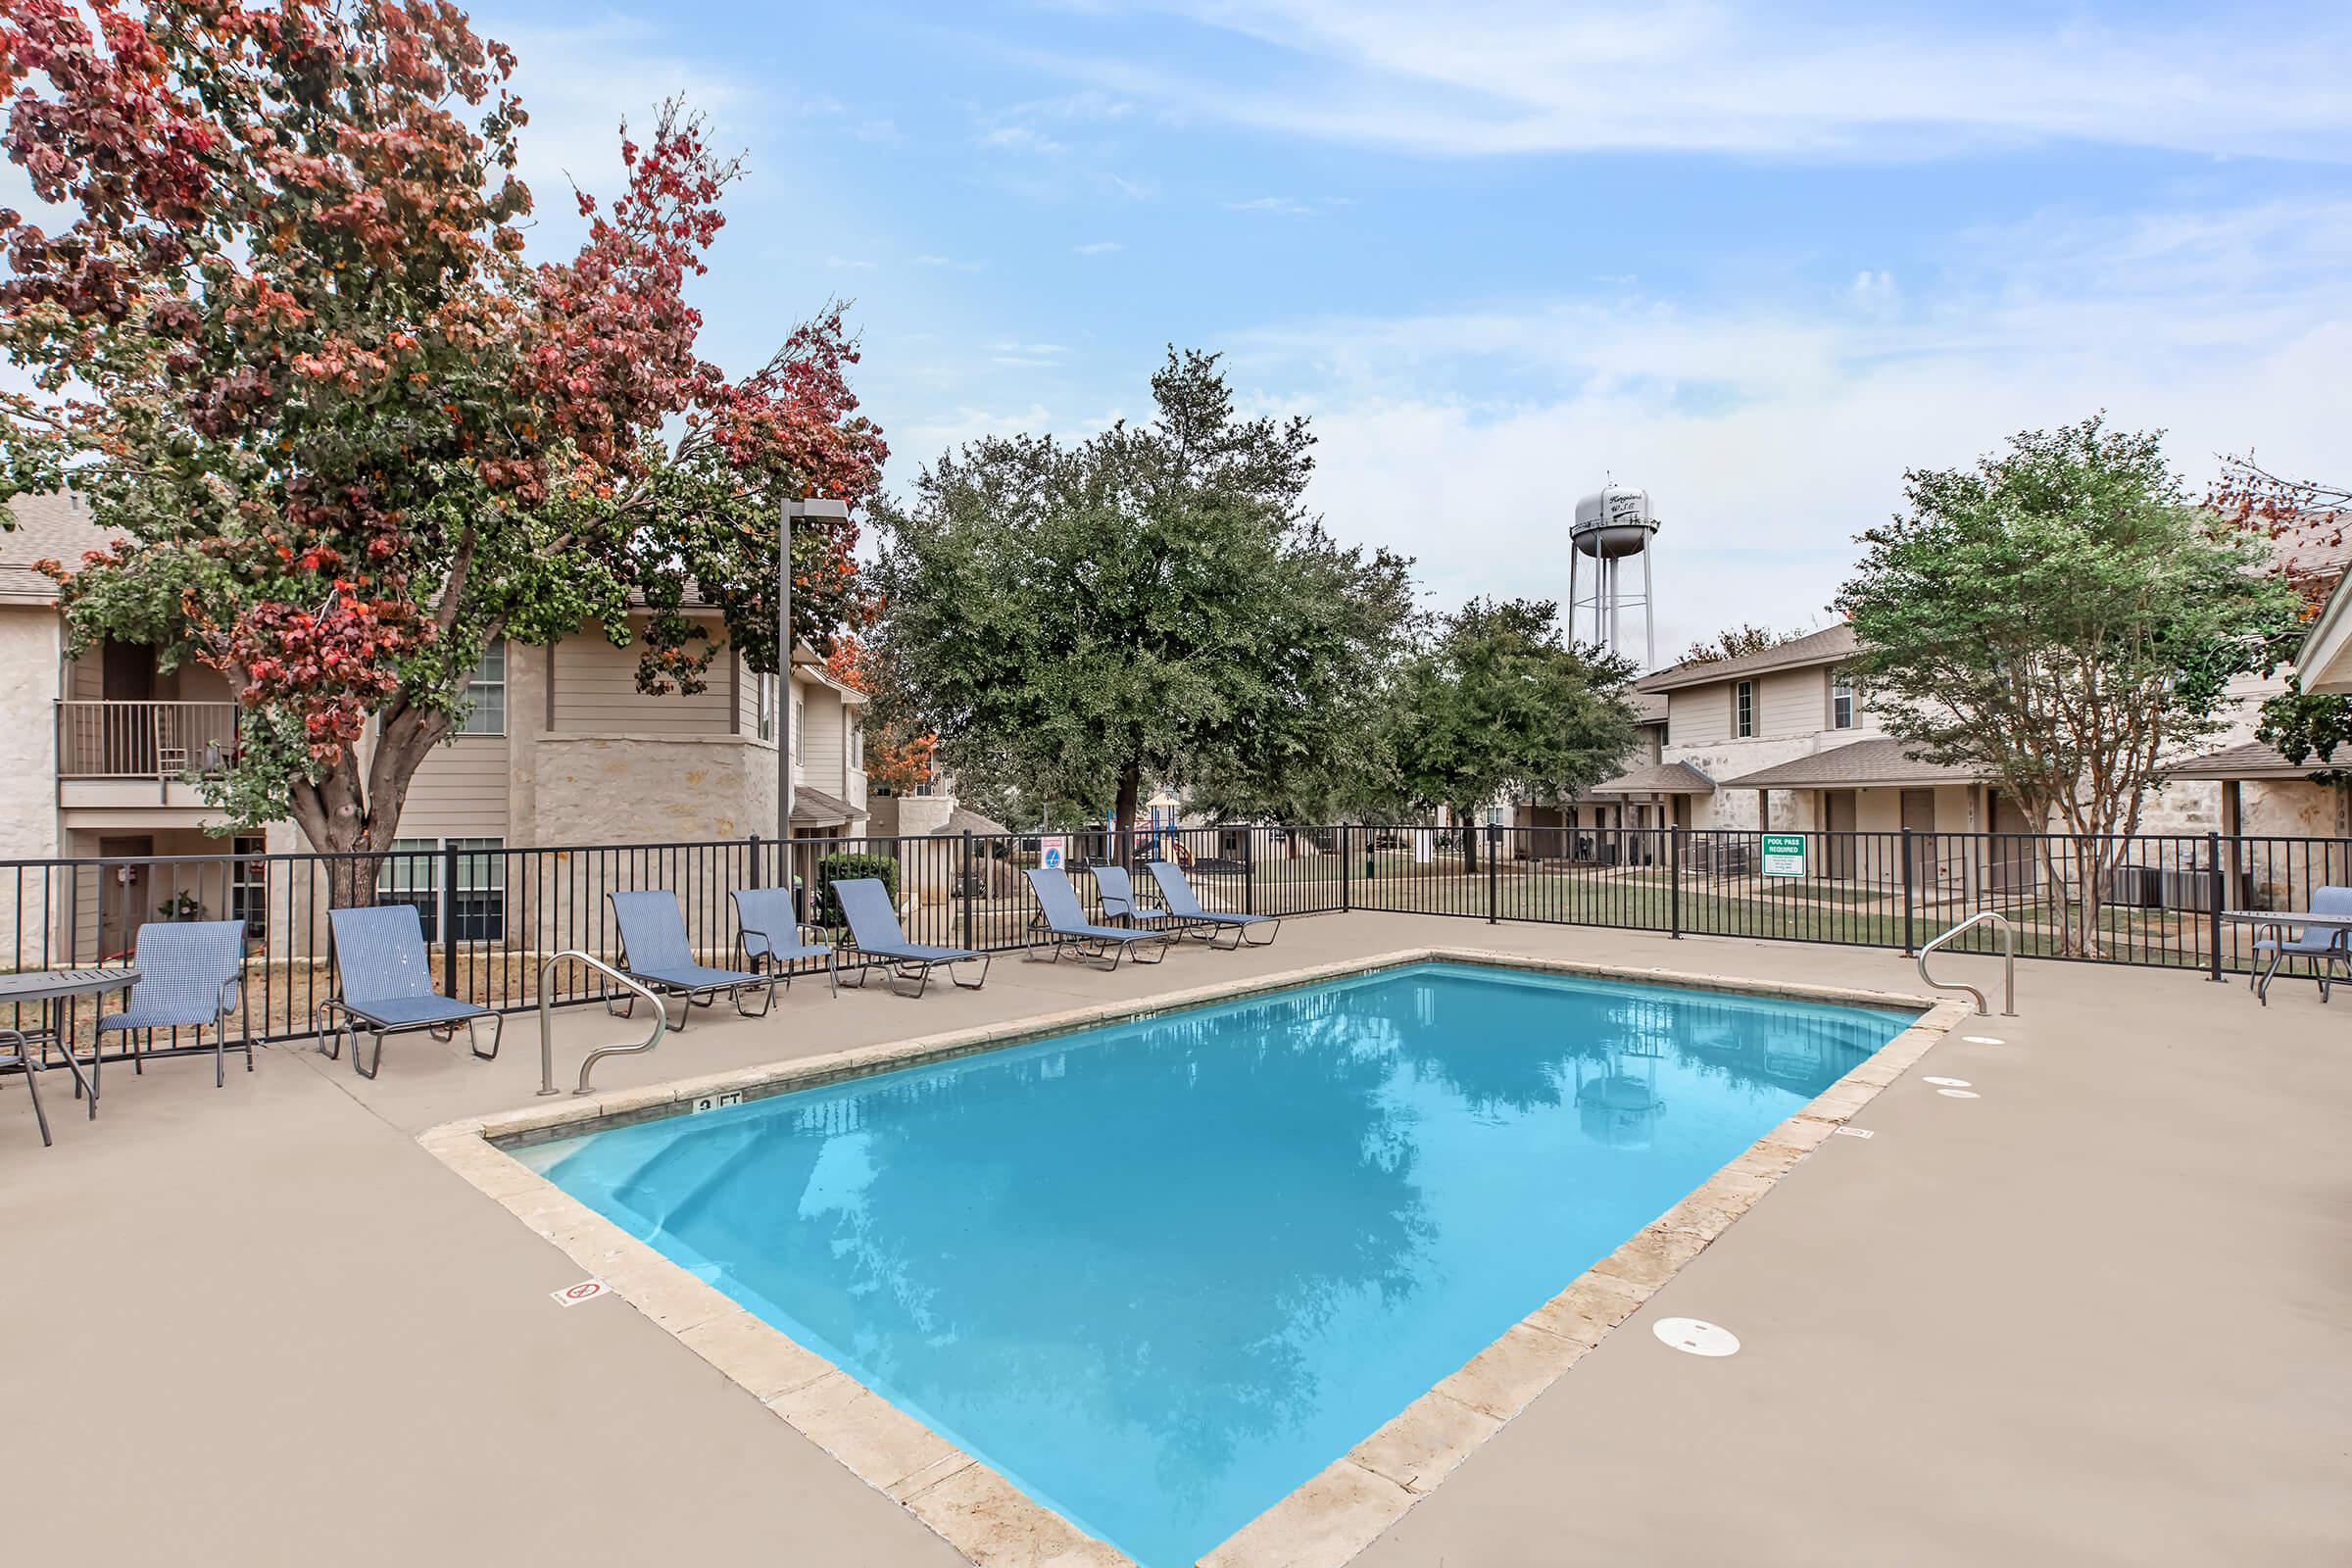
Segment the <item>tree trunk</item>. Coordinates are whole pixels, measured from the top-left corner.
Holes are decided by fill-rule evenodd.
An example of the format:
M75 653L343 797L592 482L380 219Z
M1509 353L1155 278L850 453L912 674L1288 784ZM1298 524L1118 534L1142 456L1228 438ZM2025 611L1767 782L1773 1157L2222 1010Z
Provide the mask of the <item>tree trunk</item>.
M330 907L366 906L374 903L384 858L396 840L399 822L415 773L451 727L444 716L400 710L390 715L363 777L361 760L348 748L321 779L297 783L290 794L291 814L316 851L323 856Z
M1132 864L1136 815L1140 806L1141 761L1132 760L1123 765L1119 776L1114 810L1115 827L1112 858L1117 864L1126 865Z
M1455 808L1452 812L1461 836L1461 845L1465 873L1475 875L1479 868L1478 840L1479 830L1473 819L1475 812L1472 808Z

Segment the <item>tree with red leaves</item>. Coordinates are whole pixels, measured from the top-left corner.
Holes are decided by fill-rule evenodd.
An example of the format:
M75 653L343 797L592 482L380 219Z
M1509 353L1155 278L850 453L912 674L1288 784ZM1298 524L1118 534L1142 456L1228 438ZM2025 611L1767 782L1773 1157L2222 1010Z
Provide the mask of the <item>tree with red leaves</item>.
M104 633L220 668L245 710L237 764L206 787L239 827L291 816L318 849L361 856L337 881L337 898L365 896L418 764L463 721L471 672L496 637L550 643L593 620L623 629L632 604L653 610L638 679L647 690L696 690L717 647L680 611L691 599L716 606L754 667L776 668L774 534L782 502L807 495L871 500L885 449L845 379L857 357L836 306L800 329L757 375L731 381L696 352L702 319L684 296L722 221L718 199L741 170L710 149L701 122L667 106L644 145L622 137L627 188L609 206L578 196L590 234L571 260L533 267L522 256L530 194L513 172L525 113L508 86L514 57L438 0L293 0L266 9L201 0L12 0L0 19L0 88L9 95L5 147L49 214L0 213L0 346L32 375L29 390L0 393L0 496L72 485L119 541L61 576L74 636ZM823 646L856 611L851 532L810 528L795 563L796 634Z

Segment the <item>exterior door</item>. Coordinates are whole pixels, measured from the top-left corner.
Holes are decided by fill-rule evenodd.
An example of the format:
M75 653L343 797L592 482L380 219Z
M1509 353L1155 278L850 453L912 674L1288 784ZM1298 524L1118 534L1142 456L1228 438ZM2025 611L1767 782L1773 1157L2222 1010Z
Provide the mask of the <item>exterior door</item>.
M1857 798L1853 790L1830 790L1823 793L1823 822L1828 835L1825 863L1828 875L1835 880L1850 880L1854 878L1856 862Z
M1991 893L2018 896L2031 894L2037 882L2034 849L2031 835L2034 829L2020 806L1997 791L1990 797L1990 838L1987 870L1988 889Z
M101 647L101 695L106 705L99 710L103 772L112 776L148 776L158 768L155 696L156 682L154 650L145 645L108 640Z
M1913 885L1924 893L1936 887L1936 870L1938 862L1937 848L1935 838L1935 795L1931 788L1905 788L1900 793L1900 825L1916 834L1911 847Z
M101 836L96 849L104 860L126 859L134 862L105 866L98 891L99 950L102 958L132 953L138 929L148 918L159 916L151 897L155 884L153 864L137 863L135 858L154 855L153 835Z

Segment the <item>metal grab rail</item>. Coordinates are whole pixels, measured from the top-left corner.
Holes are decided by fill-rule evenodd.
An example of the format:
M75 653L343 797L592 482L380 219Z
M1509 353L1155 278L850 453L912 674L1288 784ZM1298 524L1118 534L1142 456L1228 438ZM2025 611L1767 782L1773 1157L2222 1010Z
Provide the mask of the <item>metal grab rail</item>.
M2004 965L2004 1016L2015 1016L2015 933L2013 923L1996 910L1983 910L1952 926L1923 946L1917 956L1918 972L1923 983L1935 990L1954 990L1967 993L1975 1000L1977 1015L1989 1015L1987 1001L1982 990L1965 982L1940 982L1934 979L1928 968L1929 956L1953 938L1981 922L1991 921L1999 927L2002 937L2002 954Z
M606 1054L640 1054L654 1050L668 1029L665 1005L652 991L586 952L565 949L547 959L541 968L538 991L538 1008L541 1038L542 1085L536 1093L543 1097L558 1094L553 1071L551 989L548 982L556 966L567 959L577 960L648 1001L654 1013L654 1026L647 1039L638 1044L599 1048L584 1055L574 1096L589 1094L591 1067Z

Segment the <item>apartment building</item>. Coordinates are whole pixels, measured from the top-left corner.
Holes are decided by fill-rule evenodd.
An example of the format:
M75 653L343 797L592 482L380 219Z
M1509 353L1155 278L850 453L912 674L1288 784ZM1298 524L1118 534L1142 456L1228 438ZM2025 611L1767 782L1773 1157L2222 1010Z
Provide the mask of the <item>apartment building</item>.
M55 584L30 568L41 558L72 563L106 541L75 496L19 497L15 530L0 534L0 655L10 675L0 698L0 858L96 858L125 860L106 898L80 897L78 951L122 952L139 922L182 911L267 924L263 878L245 873L195 892L145 858L264 854L311 848L290 822L223 838L223 817L205 802L197 778L234 758L238 714L219 672L194 664L164 671L147 646L107 642L69 660ZM475 934L497 935L504 899L484 851L513 847L725 839L776 832L776 677L748 670L731 646L722 649L700 695L651 696L636 689L637 652L592 625L551 647L494 644L476 671L467 720L418 770L401 818L400 850L459 849L457 903ZM794 837L827 837L866 831L862 695L833 679L805 643L792 661ZM428 864L415 858L386 865L386 892L427 904L434 889L406 885Z

